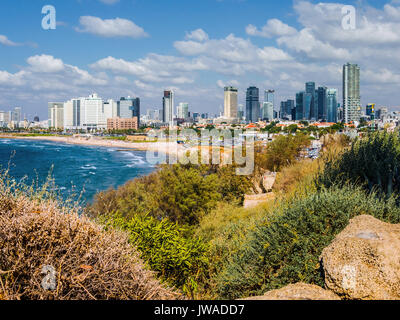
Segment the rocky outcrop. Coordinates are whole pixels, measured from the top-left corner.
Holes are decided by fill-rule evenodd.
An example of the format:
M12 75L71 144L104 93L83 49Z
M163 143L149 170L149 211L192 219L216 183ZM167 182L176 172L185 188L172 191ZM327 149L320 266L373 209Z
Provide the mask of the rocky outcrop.
M352 219L349 224L322 253L320 261L324 271L325 281L326 287L345 299L369 299L373 300L394 299L400 299L400 225L394 225L382 222L370 216L362 215Z
M266 293L262 296L248 298L244 300L340 300L340 298L335 294L329 291L315 285L300 283L296 284L292 284L280 289L270 291Z

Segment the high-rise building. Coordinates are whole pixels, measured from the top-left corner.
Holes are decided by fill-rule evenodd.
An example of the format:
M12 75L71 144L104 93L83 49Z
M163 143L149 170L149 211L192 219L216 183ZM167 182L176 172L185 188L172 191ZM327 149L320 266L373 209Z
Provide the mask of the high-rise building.
M174 113L174 92L171 90L166 90L165 92L164 90L163 103L163 122L165 123L169 123L170 125L173 123Z
M13 121L17 123L19 123L21 121L22 113L22 109L19 107L15 107L13 114L13 117L11 121Z
M317 120L318 114L318 93L315 89L315 82L307 82L305 86L306 89L305 94L304 116L304 119L309 120Z
M335 89L327 89L326 92L326 103L327 111L326 118L328 122L334 122L334 123L338 122L338 113L337 106L338 108L337 97L337 90Z
M356 64L352 64L348 63L343 66L343 102L344 120L346 124L352 121L360 121L361 111L360 85L360 67Z
M187 119L189 116L189 108L188 103L179 103L179 105L177 107L177 118L182 119Z
M263 104L261 108L261 113L260 118L263 120L268 121L272 121L274 118L274 114L273 103L271 102L263 102Z
M296 93L296 116L294 120L303 120L305 119L304 104L305 104L304 100L306 93L303 91Z
M259 120L260 114L259 90L257 87L252 86L247 89L246 98L246 121L249 122L256 122Z
M242 119L243 121L245 116L243 104L239 104L238 107L238 118L241 122Z
M280 119L287 120L295 120L295 117L292 117L292 111L295 107L295 103L294 100L290 100L289 98L289 100L281 102L280 113Z
M265 90L264 93L264 102L269 102L273 104L273 110L275 110L275 90Z
M318 101L317 106L318 104L318 115L316 120L319 120L326 121L328 117L327 114L327 87L319 87L317 90Z
M225 87L224 90L224 117L227 118L234 119L238 118L238 89L233 87Z
M121 97L117 104L118 104L118 117L122 118L123 119L129 119L136 116L139 122L140 116L140 98L133 98L129 96L127 97ZM140 122L139 125L140 127Z
M64 103L50 102L48 104L49 128L59 129L63 129L64 127Z
M71 100L64 103L64 128L70 130L107 130L107 116L111 115L113 110L109 110L111 104L104 104L102 99L95 93L88 97L71 99Z
M366 110L366 115L370 117L372 121L373 120L375 119L375 104L371 103L369 103L368 105L367 103Z

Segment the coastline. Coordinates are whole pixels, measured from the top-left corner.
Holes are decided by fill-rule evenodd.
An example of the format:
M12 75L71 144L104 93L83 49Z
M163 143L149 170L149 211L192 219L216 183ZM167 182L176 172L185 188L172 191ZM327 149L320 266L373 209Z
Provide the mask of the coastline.
M170 142L153 142L149 143L143 142L129 142L114 140L106 140L101 138L93 137L89 138L89 139L81 137L70 137L48 136L36 136L32 137L28 136L6 135L0 135L0 139L16 139L38 141L47 141L78 145L91 146L107 147L114 148L131 149L141 151L146 151L159 152L164 153L170 155L179 155L183 152L188 151L180 145Z

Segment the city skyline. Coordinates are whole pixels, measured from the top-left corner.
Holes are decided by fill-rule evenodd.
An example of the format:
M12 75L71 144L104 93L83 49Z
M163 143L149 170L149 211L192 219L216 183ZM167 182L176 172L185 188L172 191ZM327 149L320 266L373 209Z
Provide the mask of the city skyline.
M276 90L276 107L283 101L293 98L304 82L313 81L329 88L341 88L341 73L344 62L357 63L362 69L361 83L363 89L361 106L373 102L380 106L395 107L400 105L397 90L400 74L396 56L389 53L397 50L400 37L400 10L397 3L390 1L372 1L358 5L356 1L343 1L343 4L355 5L358 23L355 30L344 30L341 25L342 5L324 1L318 4L308 1L284 1L278 4L266 1L206 0L200 3L180 3L172 0L165 10L174 17L180 16L179 25L172 20L165 24L147 22L156 21L154 12L155 2L122 0L107 4L99 0L74 1L67 5L58 0L52 2L57 11L57 29L44 31L41 27L41 9L46 2L23 3L26 13L17 8L19 0L13 2L6 0L0 17L4 22L0 31L0 110L9 110L22 105L27 116L45 118L47 101L65 101L74 96L86 96L96 91L104 97L116 99L122 96L139 96L142 100L142 113L155 107L162 108L159 96L163 90L173 90L180 101L188 101L192 109L202 113L219 113L224 98L223 87L233 86L239 89L238 100L240 105L244 103L247 88L253 85L262 89L271 88ZM200 17L211 8L213 13L205 22ZM227 13L231 18L221 24L220 17ZM371 29L383 31L372 37L368 36ZM338 101L344 100L339 89Z

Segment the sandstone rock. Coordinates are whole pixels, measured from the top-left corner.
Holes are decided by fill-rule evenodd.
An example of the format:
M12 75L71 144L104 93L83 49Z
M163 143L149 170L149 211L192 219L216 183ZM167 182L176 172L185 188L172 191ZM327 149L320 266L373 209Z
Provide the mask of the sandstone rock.
M276 180L277 174L276 172L265 172L263 176L263 185L264 189L268 192L272 191L274 185Z
M352 219L349 224L322 253L320 259L325 275L325 283L326 287L345 299L364 299L375 300L400 299L400 225L394 225L382 222L370 216L362 215Z
M285 287L277 290L273 290L266 293L262 296L248 298L244 300L340 300L340 298L335 294L329 291L315 285L301 283L292 284Z

